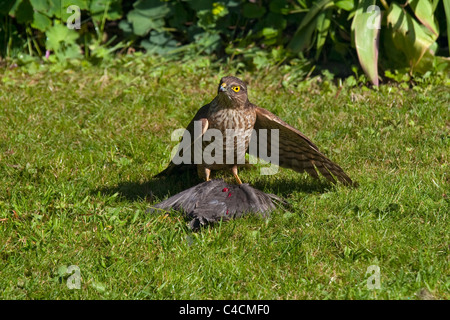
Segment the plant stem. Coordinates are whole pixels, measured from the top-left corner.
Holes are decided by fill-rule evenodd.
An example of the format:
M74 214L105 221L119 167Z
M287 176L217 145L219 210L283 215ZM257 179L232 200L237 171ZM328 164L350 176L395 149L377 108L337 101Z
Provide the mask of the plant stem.
M390 9L389 8L389 5L387 4L386 0L380 0L380 1L385 9L386 10Z

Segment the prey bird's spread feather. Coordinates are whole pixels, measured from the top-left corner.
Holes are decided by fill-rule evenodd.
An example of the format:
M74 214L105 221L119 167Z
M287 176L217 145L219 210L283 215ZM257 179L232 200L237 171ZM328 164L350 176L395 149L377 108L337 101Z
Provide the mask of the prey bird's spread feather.
M199 184L181 192L151 207L149 212L156 212L160 210L167 211L173 210L183 212L187 217L192 219L189 226L194 230L198 230L201 225L217 222L221 220L225 221L230 219L237 218L249 213L259 213L265 216L269 213L277 208L277 204L287 205L286 201L276 195L268 194L254 188L247 184L230 184L218 179L214 179Z
M247 130L255 129L258 137L260 129L268 129L267 146L269 155L272 149L270 134L270 129L279 129L279 143L278 150L272 150L278 153L279 166L301 172L306 172L314 178L319 178L318 172L328 180L334 183L338 180L345 185L351 185L355 184L339 165L335 163L325 156L311 140L298 130L288 124L272 113L251 103L248 99L247 85L241 80L232 76L222 78L219 84L217 96L208 104L200 108L187 127L191 137L191 145L193 145L194 137L194 121L201 121L203 133L210 129L218 129L225 134L225 129L238 129ZM208 180L210 171L215 170L231 169L238 183L241 183L237 173L237 163L227 164L175 164L171 161L168 167L156 176L169 175L196 167L199 174ZM249 136L245 136L245 148L248 154Z

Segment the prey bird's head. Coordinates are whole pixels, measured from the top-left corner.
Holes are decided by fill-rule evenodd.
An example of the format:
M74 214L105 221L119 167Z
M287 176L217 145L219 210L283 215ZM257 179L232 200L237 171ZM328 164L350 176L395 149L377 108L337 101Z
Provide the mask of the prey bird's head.
M247 92L247 86L243 81L238 78L231 76L226 76L228 77L223 77L220 81L218 89L218 97L220 101L228 105L233 106L244 106L248 99Z

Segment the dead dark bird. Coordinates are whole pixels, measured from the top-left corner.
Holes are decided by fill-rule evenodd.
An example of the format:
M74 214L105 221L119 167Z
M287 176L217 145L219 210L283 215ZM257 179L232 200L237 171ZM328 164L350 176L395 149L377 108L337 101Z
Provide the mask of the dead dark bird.
M246 183L238 185L236 184L229 184L220 179L214 179L199 184L177 194L164 201L153 206L147 211L152 212L176 210L183 212L187 218L192 219L189 224L192 230L198 230L201 225L238 218L250 213L258 213L265 217L271 212L277 209L277 205L287 205L288 203L283 199L273 194L269 194L254 188Z

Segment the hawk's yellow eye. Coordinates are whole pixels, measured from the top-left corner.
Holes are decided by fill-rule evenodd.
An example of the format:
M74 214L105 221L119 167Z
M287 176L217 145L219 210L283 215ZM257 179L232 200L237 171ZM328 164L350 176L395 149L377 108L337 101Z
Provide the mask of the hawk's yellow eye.
M240 87L238 86L233 86L232 89L233 91L238 92L240 91Z

